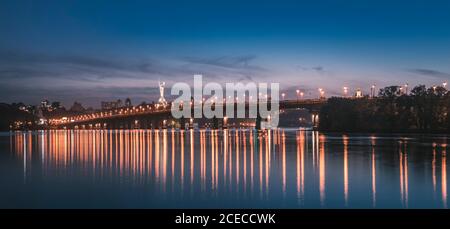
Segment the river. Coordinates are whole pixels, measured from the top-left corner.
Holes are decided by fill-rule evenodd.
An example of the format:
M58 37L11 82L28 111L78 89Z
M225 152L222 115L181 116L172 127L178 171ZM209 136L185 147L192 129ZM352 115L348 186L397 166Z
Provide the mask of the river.
M333 134L291 129L281 129L259 132L252 130L190 130L184 131L167 129L163 130L59 130L0 133L0 208L312 208L447 208L448 204L446 151L450 137L443 135L369 134Z

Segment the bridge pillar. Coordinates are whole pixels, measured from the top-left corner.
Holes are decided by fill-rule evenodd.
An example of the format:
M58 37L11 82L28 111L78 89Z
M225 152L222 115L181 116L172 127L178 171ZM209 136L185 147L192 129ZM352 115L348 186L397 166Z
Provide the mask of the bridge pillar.
M194 119L192 118L190 118L189 123L189 129L193 129L194 127Z
M140 120L136 119L132 121L132 129L140 129L140 123L141 125Z
M155 129L156 127L156 125L153 118L150 122L150 127L151 129Z
M148 123L147 119L143 118L141 121L142 123L141 128L146 129L148 129Z
M219 129L219 123L217 118L215 117L217 116L214 116L212 122L212 128L215 129Z
M180 125L180 129L185 129L185 118L183 117L182 116L179 120Z
M255 129L257 130L261 130L261 125L262 119L260 115L258 113L256 118L255 125Z
M312 121L313 129L318 129L319 127L319 112L314 111L312 112L311 113L312 117Z
M228 117L224 117L223 120L222 125L222 129L228 129Z
M165 118L162 122L162 127L161 125L162 129L167 129L167 121Z

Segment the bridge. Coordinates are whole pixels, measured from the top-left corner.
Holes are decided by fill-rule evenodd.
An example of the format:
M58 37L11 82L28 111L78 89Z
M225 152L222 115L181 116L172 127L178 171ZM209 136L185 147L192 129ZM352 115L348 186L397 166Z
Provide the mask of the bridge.
M216 118L210 119L202 118L198 119L186 118L175 119L171 114L171 109L172 103L159 103L155 104L148 104L130 107L125 107L108 110L104 110L88 114L83 114L74 116L51 119L49 121L49 128L60 129L130 129L142 128L144 129L153 128L165 128L170 127L183 128L187 126L193 129L194 122L198 125L203 127L220 128L225 128L233 122L234 125L239 124L239 126L256 126L258 129L258 122L266 117L256 118L229 119L225 118L217 119ZM320 107L326 103L327 99L323 98L321 99L282 100L279 104L280 110L283 111L302 108L310 111L312 115L312 120L313 126L318 126ZM252 103L245 102L246 113L251 106L267 106L268 102ZM228 104L223 103L219 104L214 104L213 106L222 105L225 113ZM240 104L236 101L233 105L235 110ZM190 105L193 106L193 100ZM240 103L241 106L245 104Z

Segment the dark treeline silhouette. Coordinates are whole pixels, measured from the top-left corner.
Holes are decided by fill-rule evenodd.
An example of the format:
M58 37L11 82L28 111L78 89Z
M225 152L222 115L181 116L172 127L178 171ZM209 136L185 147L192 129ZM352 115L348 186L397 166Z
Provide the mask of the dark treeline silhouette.
M436 87L426 88L423 84L415 87L407 94L398 86L392 86L381 89L377 97L373 98L366 97L357 99L353 98L342 98L334 97L329 99L326 105L323 106L320 113L320 118L319 129L325 131L374 132L423 132L450 133L450 93L443 87Z
M10 127L14 122L29 123L33 126L37 119L37 117L36 116L28 112L19 109L20 106L22 106L22 103L14 103L12 104L0 103L0 131L6 131L10 129Z

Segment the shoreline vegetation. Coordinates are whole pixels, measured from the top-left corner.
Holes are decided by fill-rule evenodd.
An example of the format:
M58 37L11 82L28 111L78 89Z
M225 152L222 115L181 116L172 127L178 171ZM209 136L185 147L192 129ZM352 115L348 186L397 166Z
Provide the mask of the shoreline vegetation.
M37 120L37 116L31 113L21 110L19 105L15 103L12 104L0 103L0 131L8 131L12 128L9 127L15 122L30 123L34 124Z
M360 98L347 98L335 97L329 98L327 102L320 110L320 117L319 130L329 132L355 132L378 133L431 133L450 134L450 93L443 87L436 86L427 88L422 84L413 88L409 93L399 86L392 86L381 89L377 97L373 98L366 97Z

